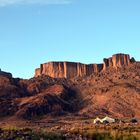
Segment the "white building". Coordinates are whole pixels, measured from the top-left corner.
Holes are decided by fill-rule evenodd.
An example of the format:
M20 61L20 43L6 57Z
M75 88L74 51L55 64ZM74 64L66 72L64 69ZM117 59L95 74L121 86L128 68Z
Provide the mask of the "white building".
M111 123L115 123L115 119L111 118L107 116L105 118L101 119L97 117L94 121L94 124L103 123L107 123L105 122Z

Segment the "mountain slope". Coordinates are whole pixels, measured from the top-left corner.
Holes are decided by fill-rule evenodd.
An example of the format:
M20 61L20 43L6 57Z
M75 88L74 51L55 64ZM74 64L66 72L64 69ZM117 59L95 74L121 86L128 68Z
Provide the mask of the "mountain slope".
M53 78L46 76L42 76L34 78L27 80L14 78L10 75L8 76L0 74L0 117L5 117L16 116L17 118L30 119L35 117L39 117L45 115L52 115L52 117L58 115L67 115L67 113L74 113L81 115L94 116L103 116L107 115L119 118L124 117L135 117L140 118L140 82L140 64L138 61L127 66L123 66L119 68L114 68L110 67L105 70L98 73L93 73L91 76L75 77L71 79L59 78Z
M83 104L84 102L83 109L79 111L82 115L82 113L93 115L105 115L107 114L118 117L140 117L140 110L139 112L140 106L139 102L140 100L140 63L136 63L129 66L123 67L119 69L115 70L116 69L109 69L100 73L96 74L94 74L91 76L83 78L77 78L73 80L77 85L82 97L83 97Z

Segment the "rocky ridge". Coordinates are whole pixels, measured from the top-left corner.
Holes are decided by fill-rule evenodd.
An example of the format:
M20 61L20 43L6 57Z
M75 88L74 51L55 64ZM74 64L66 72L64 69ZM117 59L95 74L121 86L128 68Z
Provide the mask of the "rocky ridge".
M111 57L106 59L105 57L104 62L103 64L86 64L70 62L50 62L43 64L40 65L40 68L37 68L35 71L35 77L41 76L42 75L46 75L55 78L69 78L80 77L92 75L93 73L97 73L107 69L108 68L114 68L116 69L123 66L127 66L136 61L132 57L130 60L130 56L127 54L116 54Z
M12 74L4 71L3 72L0 68L0 76L12 77Z

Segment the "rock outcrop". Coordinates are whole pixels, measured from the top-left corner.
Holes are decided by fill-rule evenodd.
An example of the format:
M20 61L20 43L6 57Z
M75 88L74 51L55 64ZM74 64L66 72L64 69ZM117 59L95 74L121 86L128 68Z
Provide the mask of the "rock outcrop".
M104 69L105 71L108 67L119 68L120 68L125 65L126 66L128 66L131 62L130 56L127 54L117 54L113 55L111 58L105 59L104 60Z
M43 75L47 75L54 78L68 78L79 77L86 76L90 75L95 72L100 72L103 68L103 64L90 64L88 65L80 63L66 62L48 62L50 63L42 64L41 64L40 68L36 69L35 72L35 77L37 77Z
M0 76L12 77L12 74L7 72L1 71L1 68L0 71Z
M130 59L130 56L127 54L116 54L111 57L107 59L104 59L104 64L88 64L90 65L80 63L70 62L51 62L43 64L40 65L40 68L37 68L35 71L35 77L41 76L42 75L46 75L55 78L70 78L77 77L88 76L94 73L97 73L103 71L101 70L106 70L108 68L119 68L123 66L127 66L134 62L135 62L135 60L134 58Z

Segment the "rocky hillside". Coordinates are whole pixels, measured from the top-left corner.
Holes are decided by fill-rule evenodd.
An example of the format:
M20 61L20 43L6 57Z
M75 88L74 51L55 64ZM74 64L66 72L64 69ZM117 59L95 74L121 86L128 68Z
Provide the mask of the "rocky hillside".
M47 114L56 115L63 115L67 113L72 113L78 111L78 106L79 98L75 90L71 87L70 86L71 83L66 81L66 79L54 79L49 77L45 77L35 78L28 80L19 79L15 79L10 76L10 77L2 75L0 75L0 117L12 116L16 116L20 118L29 119Z
M127 118L135 117L140 118L140 113L139 108L140 110L140 103L139 105L140 99L140 63L134 63L134 64L117 69L107 69L107 70L100 73L94 74L88 77L80 78L76 78L72 81L76 84L80 94L83 100L81 101L82 109L78 112L81 114L87 114L93 116L100 116L108 115L116 117L129 117Z
M103 70L99 72L95 72L90 74L91 75L76 76L70 79L68 78L54 78L47 76L44 74L40 76L32 78L28 80L13 78L11 74L7 74L4 72L0 72L0 117L16 116L18 118L30 119L46 115L56 116L57 115L66 115L70 113L75 114L90 116L102 116L107 115L120 118L123 117L128 117L130 118L135 117L140 118L140 81L140 62L135 62L134 58L130 60L129 55L118 54L120 55L113 55L113 57L108 59L104 59Z

